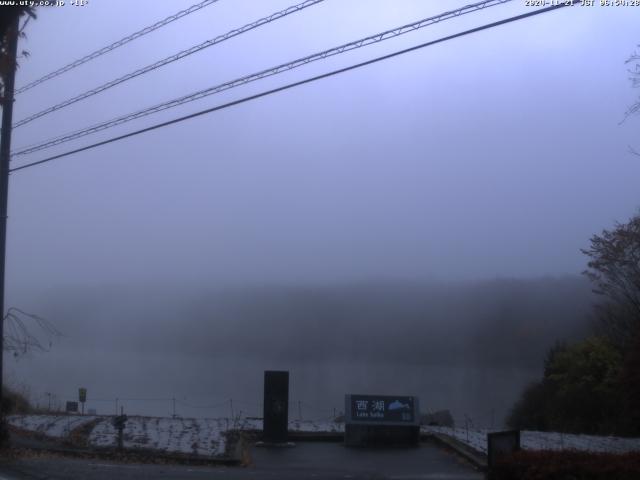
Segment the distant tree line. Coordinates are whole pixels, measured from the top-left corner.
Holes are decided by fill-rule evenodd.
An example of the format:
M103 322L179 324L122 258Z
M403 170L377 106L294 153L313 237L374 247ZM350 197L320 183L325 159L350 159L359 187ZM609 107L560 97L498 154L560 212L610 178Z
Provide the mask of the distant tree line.
M578 433L640 435L640 212L628 221L591 238L590 247L582 252L589 257L588 269L584 273L591 281L601 301L595 306L596 321L591 336L575 344L559 343L549 350L545 361L543 379L529 386L512 410L507 420L508 425L513 428L535 430L549 430Z

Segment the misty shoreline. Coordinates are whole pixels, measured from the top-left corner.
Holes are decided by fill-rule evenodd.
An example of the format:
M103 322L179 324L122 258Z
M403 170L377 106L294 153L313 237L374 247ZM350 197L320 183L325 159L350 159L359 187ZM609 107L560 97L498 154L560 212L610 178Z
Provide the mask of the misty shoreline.
M229 287L194 290L182 287L87 287L62 289L33 299L29 308L50 319L65 335L51 352L8 365L34 391L72 392L81 384L101 397L194 396L202 394L246 400L259 415L262 370L273 368L292 370L292 395L340 408L343 394L355 392L422 394L424 405L434 409L449 408L459 417L472 411L477 418L491 409L494 417L502 417L525 385L539 376L545 353L556 341L580 338L589 328L589 314L594 298L588 283L582 276L523 280L507 279L439 284L435 282L404 282L334 285ZM148 402L147 406L130 405L133 411L167 413Z

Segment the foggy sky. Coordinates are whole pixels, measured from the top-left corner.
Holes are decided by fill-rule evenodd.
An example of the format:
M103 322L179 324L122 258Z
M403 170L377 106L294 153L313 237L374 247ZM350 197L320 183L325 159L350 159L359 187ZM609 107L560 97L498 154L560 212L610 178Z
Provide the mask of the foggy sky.
M256 282L386 278L470 279L507 276L524 277L581 272L586 261L579 251L591 235L629 217L638 207L637 183L640 162L626 150L636 140L637 118L617 125L634 97L624 63L637 44L637 8L578 7L554 12L445 43L355 71L15 174L11 176L8 263L10 293L61 284L166 281ZM15 130L15 148L442 11L443 2L326 2L211 48ZM289 1L223 1L16 97L15 120L87 89L293 3ZM17 86L191 4L187 2L94 2L85 7L41 9L20 46L31 54L21 61ZM518 1L441 24L166 112L45 152L51 154L199 109L506 16L529 10ZM447 9L463 3L446 2ZM45 151L28 158L44 158Z

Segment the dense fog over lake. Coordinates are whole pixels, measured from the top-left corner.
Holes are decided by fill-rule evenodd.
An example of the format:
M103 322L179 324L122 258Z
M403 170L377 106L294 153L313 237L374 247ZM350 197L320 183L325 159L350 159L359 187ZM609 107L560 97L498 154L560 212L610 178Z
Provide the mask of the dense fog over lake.
M303 418L329 417L334 409L341 411L344 392L406 393L420 395L424 411L450 408L459 420L465 415L488 426L492 415L497 426L524 384L539 376L545 351L558 339L575 340L587 330L592 297L587 280L577 277L530 279L442 284L411 282L329 285L262 286L191 290L145 287L72 288L48 292L32 309L46 310L65 335L50 353L18 362L14 379L29 378L37 382L39 402L49 401L43 392L57 392L60 401L74 397L77 384L87 387L96 401L89 400L88 407L110 414L118 397L130 412L167 414L174 396L178 401L177 413L192 416L229 414L229 399L234 399L237 410L249 415L261 415L262 370L270 368L291 369L291 397L293 414L298 415L297 401L304 401ZM62 379L56 375L61 369L67 373Z

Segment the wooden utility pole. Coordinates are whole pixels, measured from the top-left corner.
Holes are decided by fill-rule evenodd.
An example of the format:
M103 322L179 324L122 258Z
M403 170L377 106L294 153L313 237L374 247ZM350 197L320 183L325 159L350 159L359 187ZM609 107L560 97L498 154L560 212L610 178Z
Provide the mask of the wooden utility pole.
M0 317L0 407L4 402L3 392L4 382L3 372L4 338L4 323L5 307L4 303L5 287L5 268L8 201L9 167L11 144L12 122L17 51L19 28L19 15L16 15L6 33L6 60L5 64L7 69L3 74L2 119L0 138ZM4 430L5 426L3 416L0 427Z

